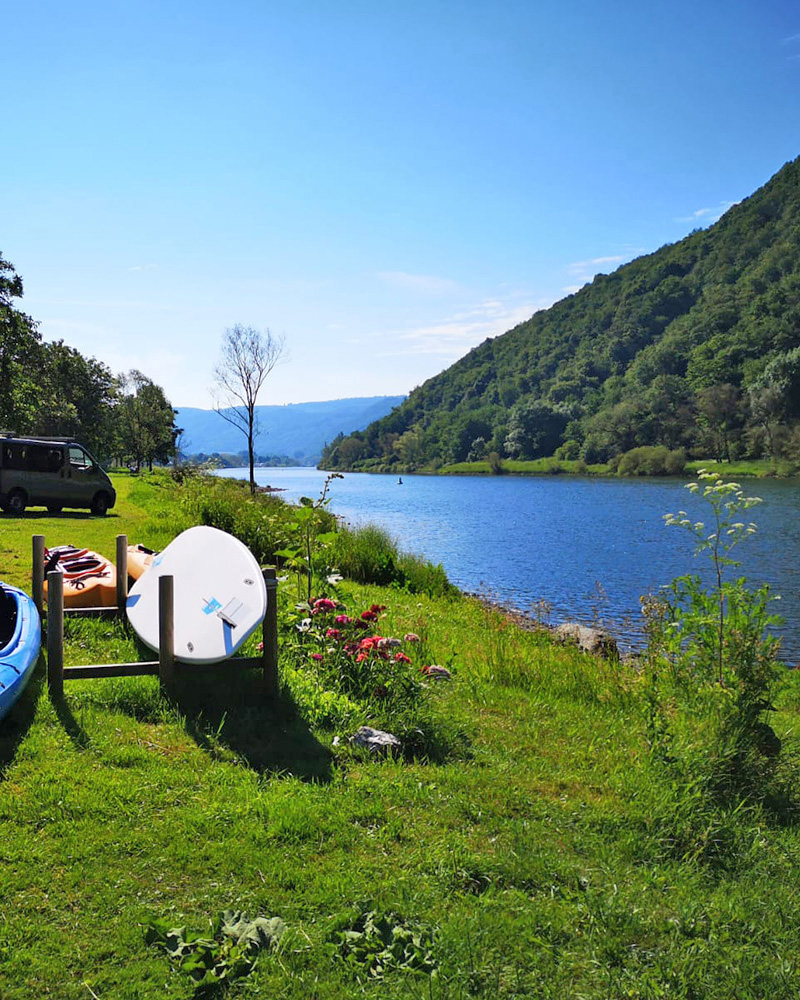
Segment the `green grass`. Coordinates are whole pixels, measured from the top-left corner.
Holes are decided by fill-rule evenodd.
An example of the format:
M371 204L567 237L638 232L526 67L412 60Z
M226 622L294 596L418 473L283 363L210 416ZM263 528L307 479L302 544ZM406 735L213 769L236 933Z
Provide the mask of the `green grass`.
M587 465L584 461L549 458L542 458L534 460L506 459L502 461L502 474L535 475L554 475L565 474L599 476L614 474L608 464L597 464ZM437 470L439 474L467 474L472 475L493 474L488 461L463 462L446 465Z
M640 682L634 669L581 656L467 599L447 599L348 582L339 595L350 610L385 603L381 634L419 633L425 659L451 666L453 678L427 688L426 710L444 746L438 757L375 761L346 748L344 734L314 714L287 641L281 644L282 695L275 705L264 698L256 676L222 668L162 694L155 678L68 682L63 701L51 703L40 668L20 703L0 725L0 992L3 999L157 1000L195 996L193 984L160 949L145 942L144 924L158 916L199 932L225 907L284 920L289 928L277 951L260 956L253 972L219 995L231 998L615 998L793 999L800 991L800 835L790 809L775 817L752 806L713 810L690 789L678 788L648 758ZM119 476L117 518L53 517L2 518L0 558L26 584L32 531L112 552L117 531L157 546L188 517L175 491L162 481ZM339 957L337 934L371 910L393 915L390 922L432 933L436 976L388 970L383 980L370 979L366 966ZM123 623L69 620L65 653L70 663L145 655ZM785 744L788 774L800 756L795 740L800 684L788 675L772 722ZM282 587L282 619L288 622L294 587Z
M797 463L793 463L783 460L762 459L758 460L738 460L730 462L718 461L711 459L700 459L687 462L687 474L694 474L699 470L718 471L724 478L737 477L755 477L759 478L774 477L797 477L800 473Z

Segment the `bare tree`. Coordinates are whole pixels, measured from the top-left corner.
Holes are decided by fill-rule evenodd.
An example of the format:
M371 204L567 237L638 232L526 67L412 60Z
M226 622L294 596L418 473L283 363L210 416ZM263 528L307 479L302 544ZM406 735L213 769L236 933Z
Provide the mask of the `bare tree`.
M223 336L220 360L214 368L215 396L215 411L246 435L248 446L250 486L251 493L255 494L254 461L254 443L258 428L257 416L255 411L258 395L264 382L282 356L284 349L284 339L274 337L268 329L263 333L256 329L238 324L226 330Z

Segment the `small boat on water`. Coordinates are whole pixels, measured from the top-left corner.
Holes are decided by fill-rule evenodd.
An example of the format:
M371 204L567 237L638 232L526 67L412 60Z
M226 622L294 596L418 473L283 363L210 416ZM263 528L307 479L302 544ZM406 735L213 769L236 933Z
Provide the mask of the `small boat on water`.
M6 715L22 693L32 673L38 658L41 640L41 625L39 615L32 598L23 591L4 583L0 583L0 720Z
M64 606L68 608L83 608L112 607L116 605L116 568L114 564L98 553L85 549L79 549L69 544L45 549L45 581L44 592L47 597L47 574L55 570L63 574Z
M127 550L127 568L128 576L134 580L138 580L145 571L150 568L157 553L141 544L128 545Z

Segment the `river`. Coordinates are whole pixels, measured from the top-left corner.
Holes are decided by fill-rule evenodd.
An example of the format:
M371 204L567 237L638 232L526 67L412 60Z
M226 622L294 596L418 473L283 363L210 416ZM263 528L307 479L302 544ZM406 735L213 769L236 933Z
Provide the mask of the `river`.
M464 590L477 593L523 611L536 610L552 623L570 619L604 624L629 646L641 645L640 596L657 591L677 575L707 570L708 556L695 557L693 539L681 529L664 525L663 514L685 509L694 520L709 520L705 505L684 488L687 480L591 478L559 476L535 477L427 476L403 475L401 484L396 476L349 473L330 484L330 510L351 524L371 522L386 528L402 548L442 564L452 582ZM746 575L751 583L769 583L781 600L773 606L786 620L780 630L783 658L792 664L800 661L800 485L799 481L743 480L745 495L761 497L764 502L746 512L746 519L757 523L759 531L733 550L742 567L728 571ZM255 473L259 484L282 488L281 497L293 502L303 495L318 499L327 474L313 468L261 468ZM229 469L219 474L247 479L247 469Z

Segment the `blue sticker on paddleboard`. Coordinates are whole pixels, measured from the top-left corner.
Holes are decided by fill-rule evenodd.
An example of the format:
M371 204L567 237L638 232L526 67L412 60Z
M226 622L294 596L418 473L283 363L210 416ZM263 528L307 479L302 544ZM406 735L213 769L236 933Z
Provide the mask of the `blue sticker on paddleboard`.
M213 598L208 600L204 607L203 606L203 611L206 615L210 615L222 607L221 602Z
M227 622L223 621L223 632L224 644L226 656L230 657L233 653L234 649L233 646L233 639L232 628Z

